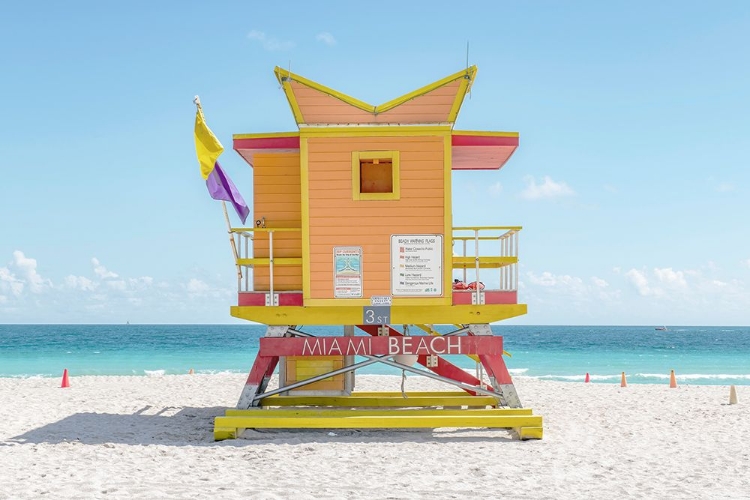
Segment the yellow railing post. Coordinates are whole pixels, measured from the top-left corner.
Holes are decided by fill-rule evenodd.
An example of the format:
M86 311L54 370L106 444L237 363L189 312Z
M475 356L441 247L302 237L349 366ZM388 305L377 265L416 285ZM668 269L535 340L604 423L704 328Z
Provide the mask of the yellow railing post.
M480 286L479 271L480 267L479 246L479 229L475 229L474 234L475 232L475 286L476 284L475 293L475 304L480 306Z
M273 247L273 229L269 233L269 305L276 305L274 299L274 270Z

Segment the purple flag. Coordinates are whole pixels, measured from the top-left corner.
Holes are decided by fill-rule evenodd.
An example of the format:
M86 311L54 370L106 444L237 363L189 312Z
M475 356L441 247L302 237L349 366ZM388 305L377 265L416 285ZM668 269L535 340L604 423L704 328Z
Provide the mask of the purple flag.
M244 225L249 213L249 209L246 203L234 184L225 173L217 160L213 169L206 180L206 184L210 195L213 199L227 201L231 202Z

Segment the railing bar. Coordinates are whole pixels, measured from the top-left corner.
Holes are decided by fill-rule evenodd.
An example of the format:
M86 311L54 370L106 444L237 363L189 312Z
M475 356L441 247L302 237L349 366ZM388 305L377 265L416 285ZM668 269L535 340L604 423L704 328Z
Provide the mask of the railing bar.
M269 301L269 305L273 306L275 305L274 296L274 275L273 242L273 231L269 231L269 287L270 291Z
M475 304L480 306L480 283L479 270L480 266L479 259L479 229L475 229L475 286Z
M463 257L466 257L467 245L467 240L463 240ZM465 285L467 278L467 269L464 265L463 272L463 282Z
M515 281L514 286L514 290L518 290L518 263L514 263L514 275ZM516 246L516 257L518 256L519 248L519 234L517 233L515 234Z
M250 257L249 248L249 243L251 238L248 234L243 234L243 235L245 242L245 257L248 258ZM249 273L248 271L250 267L249 266L245 266L246 271L246 275L245 290L248 291L250 290L249 283Z

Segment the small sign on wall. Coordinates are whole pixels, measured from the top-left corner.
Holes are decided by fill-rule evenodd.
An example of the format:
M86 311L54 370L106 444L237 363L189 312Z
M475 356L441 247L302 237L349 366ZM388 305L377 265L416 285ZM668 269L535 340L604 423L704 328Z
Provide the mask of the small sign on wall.
M363 298L362 275L362 247L334 247L333 251L334 267L334 298Z
M443 245L443 235L391 235L391 264L392 268L391 283L391 291L393 296L442 296L443 286L443 271L442 267Z

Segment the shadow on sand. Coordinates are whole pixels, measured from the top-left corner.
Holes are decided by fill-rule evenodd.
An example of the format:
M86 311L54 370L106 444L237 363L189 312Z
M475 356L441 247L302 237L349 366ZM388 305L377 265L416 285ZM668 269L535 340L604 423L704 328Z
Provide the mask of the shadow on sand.
M247 429L241 439L214 442L213 429L214 418L224 414L226 407L174 407L158 408L147 406L131 414L79 413L11 438L6 442L17 444L40 444L77 443L89 445L115 443L133 445L202 446L244 446L260 444L302 444L336 442L400 443L405 442L485 442L489 440L504 442L516 442L508 431L491 429L390 429L386 430L328 429L267 429L263 430Z

